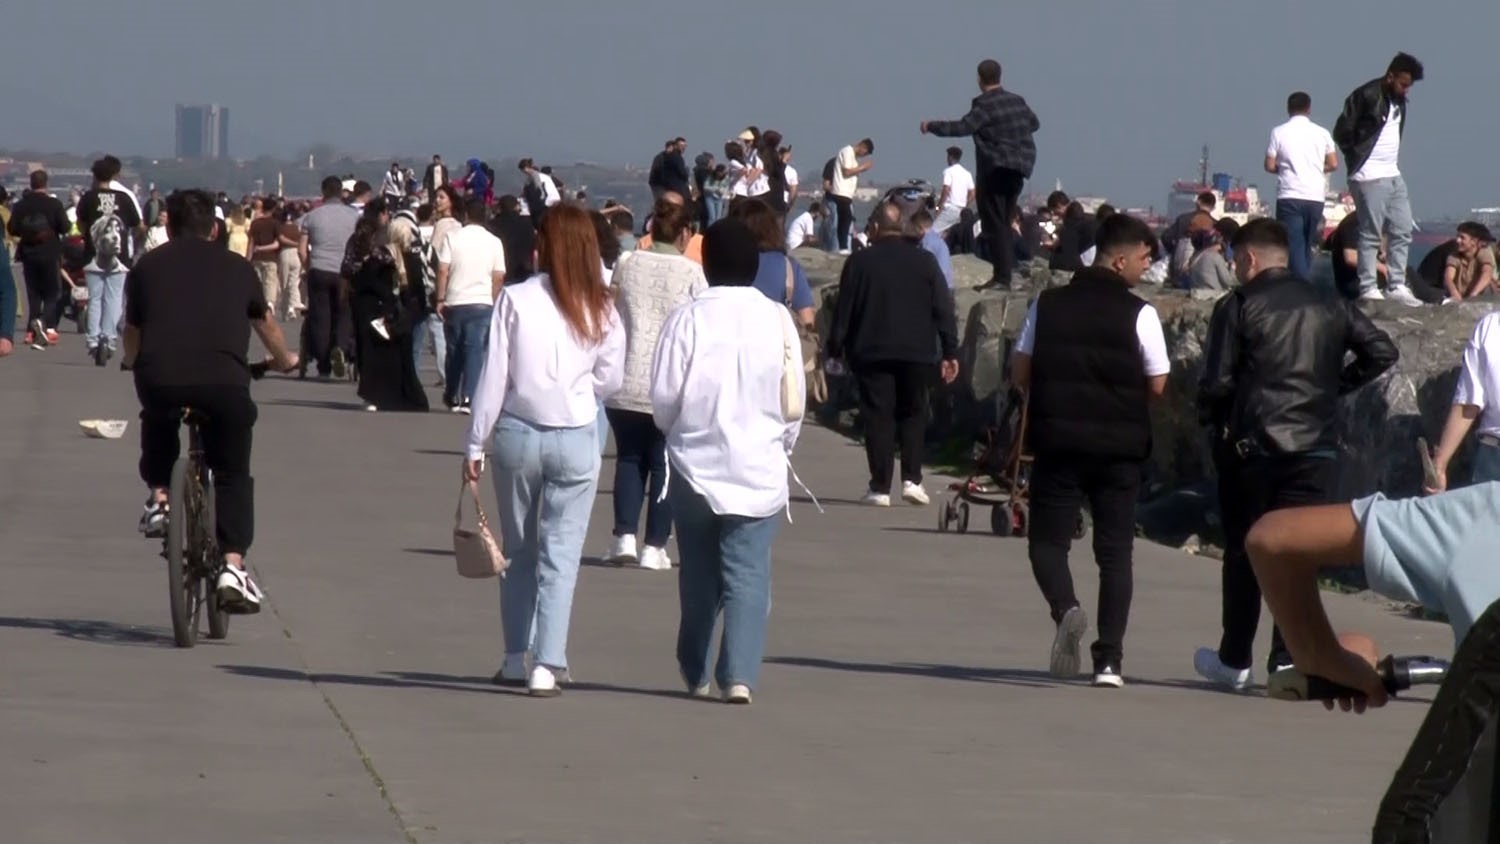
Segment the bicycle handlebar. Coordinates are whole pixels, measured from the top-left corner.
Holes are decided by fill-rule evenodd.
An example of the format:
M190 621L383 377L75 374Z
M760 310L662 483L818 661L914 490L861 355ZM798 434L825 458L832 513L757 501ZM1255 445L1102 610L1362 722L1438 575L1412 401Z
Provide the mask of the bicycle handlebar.
M1416 685L1440 685L1446 677L1450 667L1449 662L1426 656L1399 657L1389 654L1377 664L1376 669L1387 692L1393 696ZM1276 699L1294 701L1321 701L1364 697L1362 693L1315 675L1305 675L1293 668L1287 668L1272 674L1267 683L1269 696Z

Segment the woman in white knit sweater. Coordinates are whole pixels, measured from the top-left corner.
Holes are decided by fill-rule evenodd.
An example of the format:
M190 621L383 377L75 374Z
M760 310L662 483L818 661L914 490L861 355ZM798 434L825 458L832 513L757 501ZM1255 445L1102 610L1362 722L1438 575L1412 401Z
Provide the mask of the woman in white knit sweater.
M613 276L614 300L627 336L624 383L621 390L605 401L606 413L616 442L617 460L613 487L614 537L609 559L618 564L638 563L645 569L666 570L672 566L665 549L671 528L670 508L662 493L666 480L665 439L653 421L650 388L652 359L662 327L671 313L708 288L701 266L681 254L691 236L689 211L681 205L659 200L654 208L651 226L652 244L647 250L634 252L617 266ZM643 547L637 542L637 532L643 507L647 510Z

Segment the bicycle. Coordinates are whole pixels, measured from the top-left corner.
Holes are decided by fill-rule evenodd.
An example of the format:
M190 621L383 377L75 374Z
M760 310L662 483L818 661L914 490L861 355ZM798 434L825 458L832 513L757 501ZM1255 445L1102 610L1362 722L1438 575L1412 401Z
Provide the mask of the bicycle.
M181 411L182 423L188 430L188 447L175 463L170 477L163 553L168 565L170 608L174 641L178 648L191 648L196 644L202 615L206 609L209 640L222 640L228 636L229 615L219 603L215 581L226 566L218 546L213 475L205 461L200 425L203 420L197 411L188 406ZM259 379L269 371L269 362L250 365L252 378Z

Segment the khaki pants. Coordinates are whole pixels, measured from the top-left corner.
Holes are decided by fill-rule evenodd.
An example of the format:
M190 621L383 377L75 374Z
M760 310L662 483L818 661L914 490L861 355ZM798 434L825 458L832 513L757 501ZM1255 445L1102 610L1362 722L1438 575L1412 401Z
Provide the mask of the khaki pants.
M277 313L277 299L279 287L277 263L273 261L255 260L252 264L256 272L265 299L272 313Z
M299 255L296 249L282 249L278 254L277 266L279 278L279 301L274 304L279 315L284 319L288 319L304 307L301 292L301 281L302 267Z

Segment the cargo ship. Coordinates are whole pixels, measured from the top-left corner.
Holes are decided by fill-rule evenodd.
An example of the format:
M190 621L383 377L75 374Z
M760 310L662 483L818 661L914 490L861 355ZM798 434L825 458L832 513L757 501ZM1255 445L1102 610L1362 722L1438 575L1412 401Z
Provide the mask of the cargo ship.
M1197 196L1201 193L1210 192L1217 198L1215 216L1232 219L1243 225L1251 219L1268 216L1271 210L1262 202L1256 185L1246 185L1243 180L1226 173L1213 173L1210 177L1209 162L1209 147L1204 145L1199 164L1199 176L1197 180L1180 180L1173 183L1167 202L1167 219L1172 220L1195 209Z

